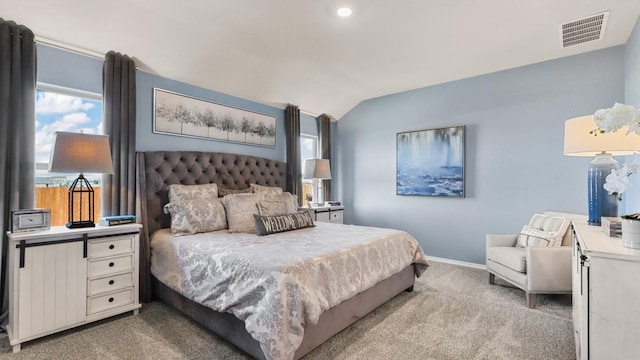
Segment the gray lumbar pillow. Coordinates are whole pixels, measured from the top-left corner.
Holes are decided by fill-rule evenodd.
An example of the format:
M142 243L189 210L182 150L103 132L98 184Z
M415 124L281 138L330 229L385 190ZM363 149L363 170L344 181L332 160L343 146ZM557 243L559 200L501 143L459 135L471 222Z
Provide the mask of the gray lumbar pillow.
M307 211L302 211L300 212L281 215L269 216L253 215L257 235L261 236L265 235L311 227L315 227L311 214Z

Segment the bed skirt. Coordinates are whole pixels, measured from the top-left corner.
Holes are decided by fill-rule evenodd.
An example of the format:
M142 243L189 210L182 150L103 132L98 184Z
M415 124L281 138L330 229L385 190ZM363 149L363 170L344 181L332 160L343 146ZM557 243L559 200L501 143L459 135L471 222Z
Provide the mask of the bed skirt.
M414 265L411 264L400 272L328 310L321 315L317 324L306 325L303 341L295 353L294 359L298 359L373 310L405 290L412 289L415 279ZM255 358L264 360L264 355L258 342L252 338L246 330L243 322L231 314L218 312L188 299L164 285L152 276L153 294L159 299L177 309Z

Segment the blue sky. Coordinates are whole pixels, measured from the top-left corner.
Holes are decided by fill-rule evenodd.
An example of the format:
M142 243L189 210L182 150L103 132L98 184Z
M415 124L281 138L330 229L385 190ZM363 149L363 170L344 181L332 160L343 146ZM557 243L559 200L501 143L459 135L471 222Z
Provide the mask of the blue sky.
M48 163L53 139L53 132L58 131L93 133L102 133L101 121L102 117L102 102L49 92L37 91L36 100L36 163Z

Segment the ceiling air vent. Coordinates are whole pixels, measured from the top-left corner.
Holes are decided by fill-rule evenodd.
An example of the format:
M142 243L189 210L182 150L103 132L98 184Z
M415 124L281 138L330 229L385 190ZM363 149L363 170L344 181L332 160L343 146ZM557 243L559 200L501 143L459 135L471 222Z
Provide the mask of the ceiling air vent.
M607 21L610 12L608 11L564 24L560 26L563 47L567 47L603 38Z

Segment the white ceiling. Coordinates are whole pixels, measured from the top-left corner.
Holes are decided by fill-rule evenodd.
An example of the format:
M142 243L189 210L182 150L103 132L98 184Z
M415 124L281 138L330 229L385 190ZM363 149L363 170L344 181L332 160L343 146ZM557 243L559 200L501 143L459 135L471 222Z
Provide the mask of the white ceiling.
M65 0L1 1L0 16L28 26L38 36L100 53L115 50L133 57L141 69L169 78L278 107L291 103L312 114L326 113L338 119L363 100L389 94L595 50L625 43L640 13L640 0L335 0L113 0L109 1ZM567 48L561 46L559 24L606 11L611 11L604 39ZM335 12L343 4L354 9L351 18L339 18Z

